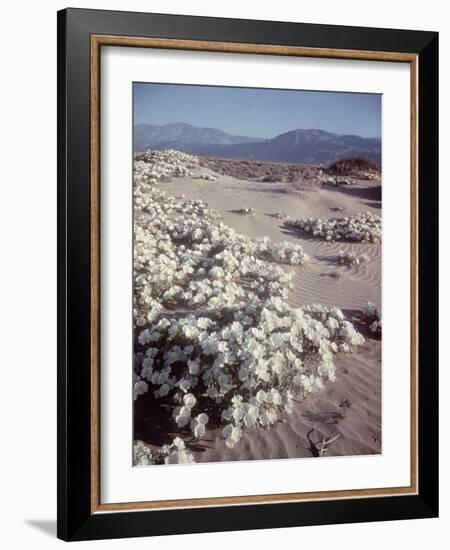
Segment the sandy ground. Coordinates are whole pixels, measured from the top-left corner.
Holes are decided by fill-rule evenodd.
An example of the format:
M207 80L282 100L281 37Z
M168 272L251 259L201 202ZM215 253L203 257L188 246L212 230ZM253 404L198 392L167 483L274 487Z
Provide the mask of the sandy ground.
M316 303L340 307L366 338L366 343L357 353L336 357L337 383L329 384L323 392L296 403L293 413L270 429L247 432L237 446L230 451L214 432L207 432L207 438L191 446L197 462L304 457L318 456L322 438L340 436L328 448L326 456L381 453L381 341L367 332L365 327L358 322L358 311L369 301L381 307L381 246L377 244L343 243L328 243L288 232L283 226L284 222L272 215L280 211L294 218L311 217L328 217L350 215L369 210L381 215L381 190L379 182L360 181L354 185L337 188L327 188L298 195L292 194L284 184L241 181L227 176L220 176L213 182L191 177L176 178L159 186L174 197L184 194L186 198L200 198L222 214L224 221L239 232L252 237L268 236L275 241L286 240L300 244L311 257L311 262L304 266L295 268L294 287L289 302L295 306ZM339 265L333 260L339 250L349 250L370 256L370 263L350 268ZM253 215L241 215L235 211L246 206L256 210ZM152 421L147 414L137 431L139 432ZM335 207L344 207L343 213L334 211Z

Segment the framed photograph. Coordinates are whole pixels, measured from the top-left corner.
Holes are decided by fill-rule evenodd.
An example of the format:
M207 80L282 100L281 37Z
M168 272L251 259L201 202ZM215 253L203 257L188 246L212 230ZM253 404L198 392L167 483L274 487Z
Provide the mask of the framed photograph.
M58 537L77 540L433 517L438 515L438 379L437 366L438 34L429 32L74 9L58 12L58 264L59 268L58 431Z

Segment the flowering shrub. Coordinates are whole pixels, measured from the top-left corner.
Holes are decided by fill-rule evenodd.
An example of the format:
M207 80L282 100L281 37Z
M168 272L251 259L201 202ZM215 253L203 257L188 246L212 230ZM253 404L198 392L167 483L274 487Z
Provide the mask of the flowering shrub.
M139 160L135 164L135 244L134 248L135 398L149 390L171 406L173 421L179 429L190 430L194 438L204 438L208 426L221 427L227 446L232 447L240 440L244 429L269 427L293 408L293 399L323 389L325 381L335 381L334 353L347 352L365 341L339 309L315 305L294 309L287 302L293 274L276 264L301 265L309 260L301 246L287 242L273 243L269 238L253 239L239 234L219 220L219 216L202 201L171 197L157 189L152 171ZM171 154L179 172L195 163L189 155L166 152L162 159L165 169L155 172L169 174ZM165 456L164 461L187 459L178 443L175 457ZM160 157L148 152L149 163L159 162ZM138 450L140 464L146 455L141 445ZM150 463L161 463L161 459L152 456Z
M368 302L362 311L363 317L365 321L369 326L370 332L381 335L382 327L381 310L372 303Z
M348 178L332 177L329 176L322 179L322 185L326 185L330 186L339 187L345 185L351 185L352 181Z
M377 174L375 173L371 173L370 172L362 174L361 178L367 180L377 180L378 178Z
M153 184L162 179L179 176L193 176L192 170L198 166L198 158L181 152L172 150L158 151L154 151L148 150L148 151L135 154L134 165L134 184L147 183Z
M286 226L293 230L309 233L313 236L322 238L328 241L342 240L366 242L380 243L382 231L380 217L368 211L368 212L354 215L349 217L335 218L312 218L286 221Z
M189 424L195 437L202 437L210 415L216 415L215 421L226 424L224 434L228 446L232 447L239 439L242 429L253 426L270 426L285 412L291 410L293 398L323 389L325 380L335 381L334 353L341 351L348 352L355 346L363 343L363 339L337 308L331 309L317 305L294 309L280 298L267 298L240 307L196 315L191 313L173 318L163 317L151 327L140 331L139 376L153 387L156 398L170 395L174 406L173 417L180 429Z
M290 217L287 213L283 212L277 212L273 214L272 213L272 217L276 218L277 219L286 219Z
M359 265L363 263L368 263L370 260L368 254L363 254L359 255L353 252L345 251L342 250L338 252L337 260L339 264L344 265L350 266Z
M170 445L165 445L158 448L153 448L141 441L135 441L133 447L133 462L134 466L144 466L158 464L179 464L194 463L195 460L192 454L186 449L184 441L177 436Z
M217 177L211 174L201 174L199 177L199 179L202 179L208 181L216 181Z
M252 208L241 208L236 212L242 215L250 215L255 213L255 210Z

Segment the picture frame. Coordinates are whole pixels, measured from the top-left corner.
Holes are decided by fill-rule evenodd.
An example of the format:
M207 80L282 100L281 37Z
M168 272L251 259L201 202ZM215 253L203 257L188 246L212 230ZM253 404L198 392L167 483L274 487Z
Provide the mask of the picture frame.
M81 540L252 529L437 517L438 511L438 188L438 33L431 32L308 24L77 9L58 11L58 537L64 540ZM410 68L410 127L411 175L410 190L411 234L411 293L410 486L310 492L294 492L173 500L153 500L150 493L145 502L122 502L112 505L101 502L100 342L101 284L100 270L101 166L100 130L101 96L101 49L109 46L118 47L228 53L238 55L271 55L275 58L344 59L407 64Z

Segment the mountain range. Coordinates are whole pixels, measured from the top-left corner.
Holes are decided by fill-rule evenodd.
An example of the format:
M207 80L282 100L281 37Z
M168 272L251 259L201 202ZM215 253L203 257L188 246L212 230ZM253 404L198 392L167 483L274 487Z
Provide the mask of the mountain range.
M370 138L353 135L343 135L316 129L297 129L280 134L271 139L256 138L229 134L218 129L198 127L184 123L173 123L162 126L147 124L137 124L134 128L134 148L138 150L151 149L176 149L192 154L237 159L295 163L325 164L344 157L357 156L381 164L381 138Z

